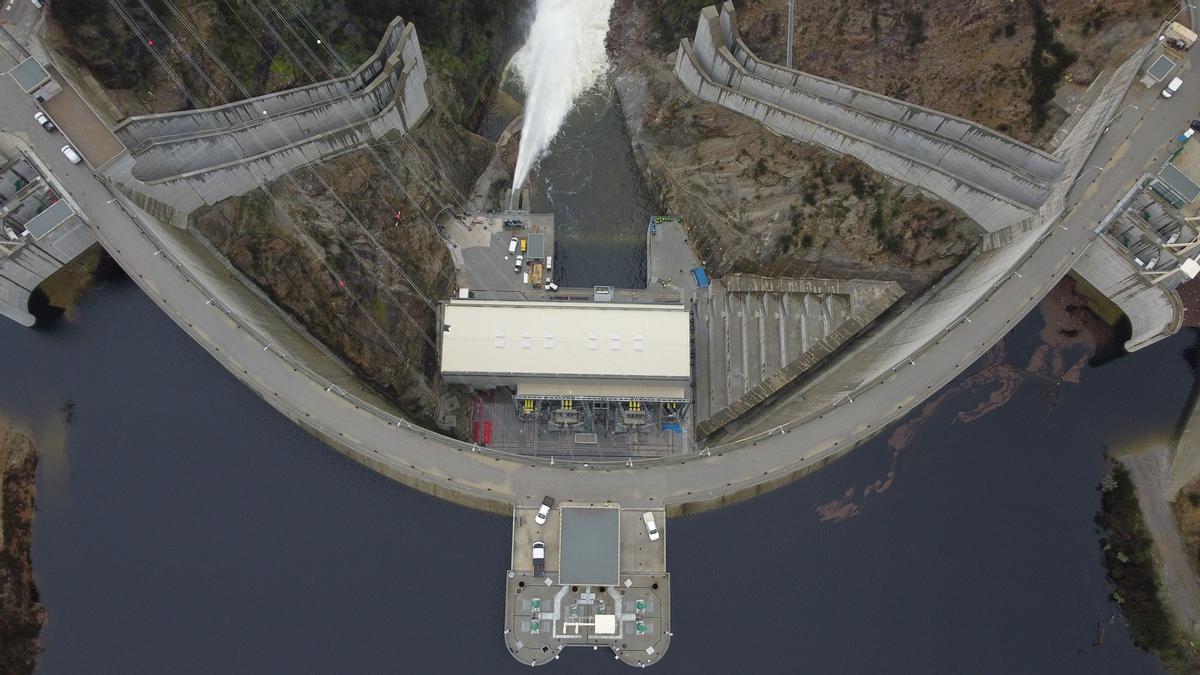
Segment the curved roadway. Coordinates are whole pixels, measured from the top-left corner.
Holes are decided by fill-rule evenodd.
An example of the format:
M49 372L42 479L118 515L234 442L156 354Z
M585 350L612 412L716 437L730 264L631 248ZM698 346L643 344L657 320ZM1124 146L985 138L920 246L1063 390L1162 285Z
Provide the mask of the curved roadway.
M1160 159L1172 136L1200 109L1200 82L1191 83L1169 102L1159 99L1117 119L1093 157L1105 170L1085 169L1067 204L1079 202L1059 224L1051 226L1043 240L982 303L911 364L789 432L764 436L750 446L635 466L553 466L531 459L480 453L423 430L396 423L396 418L346 395L296 365L269 340L240 325L222 309L222 291L188 272L187 252L169 239L157 239L155 226L145 224L134 207L126 205L83 168L69 165L58 151L62 136L44 134L32 121L33 104L6 76L0 86L0 119L28 135L34 148L65 185L71 199L84 210L103 245L155 302L217 360L279 410L348 455L396 479L454 501L506 513L513 504L534 505L544 493L593 502L616 501L629 508L704 506L772 487L839 456L915 406L954 377L1006 333L1064 275L1095 234L1095 227L1145 169ZM1134 85L1139 100L1155 95Z

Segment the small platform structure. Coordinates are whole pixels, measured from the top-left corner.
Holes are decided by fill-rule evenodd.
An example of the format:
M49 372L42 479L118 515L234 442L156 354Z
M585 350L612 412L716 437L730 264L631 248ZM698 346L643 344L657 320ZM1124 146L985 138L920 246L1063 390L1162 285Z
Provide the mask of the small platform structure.
M568 504L552 509L545 525L536 524L536 508L514 509L512 560L507 574L504 635L508 649L515 659L529 665L543 665L559 658L564 647L576 646L611 649L615 658L633 666L648 666L662 658L670 642L670 578L666 571L665 513L660 509L651 511L660 537L651 542L640 509L623 509L617 504ZM545 552L544 576L536 575L532 557L534 542L542 542Z

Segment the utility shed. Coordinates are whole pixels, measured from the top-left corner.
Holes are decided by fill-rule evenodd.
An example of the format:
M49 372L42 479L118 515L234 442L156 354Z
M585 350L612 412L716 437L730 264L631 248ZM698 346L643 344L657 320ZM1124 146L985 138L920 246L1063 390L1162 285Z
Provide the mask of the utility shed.
M1147 87L1152 87L1165 78L1175 67L1176 63L1166 56L1160 55L1149 68L1147 68L1141 80L1142 84Z
M527 260L531 261L544 259L545 255L545 238L543 234L539 233L533 233L527 236L527 250L525 255Z
M579 507L565 506L561 508L560 525L560 548L559 583L563 585L600 585L617 586L619 579L620 509L615 507Z
M24 225L27 231L36 239L40 239L52 230L69 219L75 214L73 210L64 200L58 200L52 204Z
M1169 162L1159 171L1159 178L1167 184L1185 203L1189 203L1200 196L1200 186L1195 183L1192 178L1179 169L1175 164Z
M475 388L517 387L532 397L567 398L683 400L691 377L689 311L682 305L564 302L452 300L441 306L440 356L442 377L448 382L466 384Z
M26 94L32 92L50 79L48 72L33 58L29 57L10 70L10 74Z

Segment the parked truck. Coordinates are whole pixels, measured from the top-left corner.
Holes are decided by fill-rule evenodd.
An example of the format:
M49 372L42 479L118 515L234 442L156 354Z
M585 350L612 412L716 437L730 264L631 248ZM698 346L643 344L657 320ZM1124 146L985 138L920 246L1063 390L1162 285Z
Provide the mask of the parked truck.
M1189 49L1198 39L1197 33L1177 22L1172 22L1162 34L1161 37L1166 44L1175 49L1185 51Z
M537 577L543 577L545 572L545 544L541 541L535 541L532 547L532 558L534 569L534 575Z

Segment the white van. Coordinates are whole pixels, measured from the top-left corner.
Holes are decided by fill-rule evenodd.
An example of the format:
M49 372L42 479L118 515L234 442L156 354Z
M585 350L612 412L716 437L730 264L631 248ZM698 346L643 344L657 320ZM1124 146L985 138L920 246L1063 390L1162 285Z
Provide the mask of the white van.
M64 145L61 149L62 154L73 164L78 164L82 161L80 156L72 146L68 145Z
M516 253L518 243L518 239L516 237L512 237L509 244L508 249L508 253L511 255Z
M1161 95L1165 98L1170 98L1178 91L1183 83L1182 79L1178 77L1174 77L1169 83L1166 88L1163 89Z
M654 517L652 512L648 511L641 515L647 530L648 538L652 541L656 541L660 538L660 534L655 522Z

